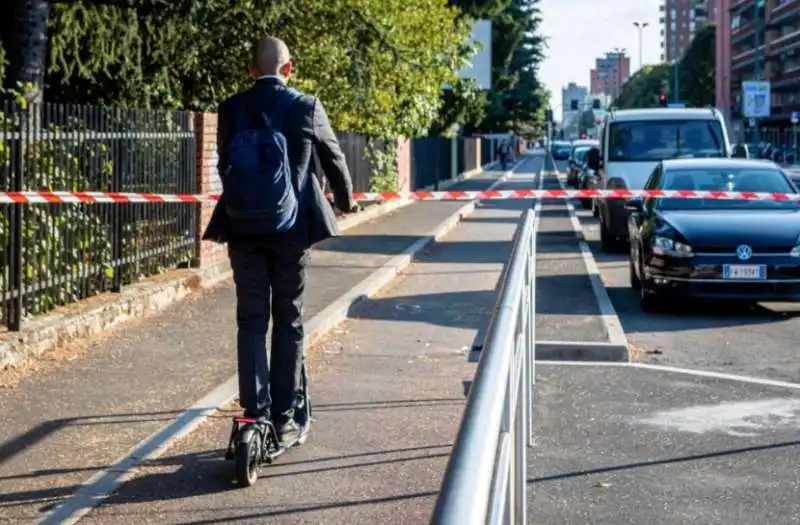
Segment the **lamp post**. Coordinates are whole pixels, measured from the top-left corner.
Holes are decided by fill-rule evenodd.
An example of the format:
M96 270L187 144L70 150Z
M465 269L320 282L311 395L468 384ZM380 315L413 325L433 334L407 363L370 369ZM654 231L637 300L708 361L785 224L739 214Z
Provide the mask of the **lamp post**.
M633 25L637 28L638 32L638 41L639 63L639 69L641 70L643 66L642 45L642 37L644 29L649 26L649 22L640 22L636 21L638 22L633 22Z
M761 9L764 4L764 0L757 0L754 5L753 9L755 10L754 23L755 49L755 80L761 80L762 75L761 66L761 53L760 51L762 34L762 26ZM754 135L755 143L758 144L761 142L760 137L760 128L758 118L754 118ZM767 102L771 105L771 100Z

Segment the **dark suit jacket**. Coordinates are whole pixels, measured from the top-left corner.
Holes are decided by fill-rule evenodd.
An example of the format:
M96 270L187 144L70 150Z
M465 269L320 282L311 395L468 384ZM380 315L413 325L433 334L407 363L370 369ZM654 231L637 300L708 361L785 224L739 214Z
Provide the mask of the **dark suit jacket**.
M292 105L286 113L281 128L287 140L289 157L295 188L303 188L300 198L300 208L294 234L303 238L309 246L325 239L341 234L334 212L326 198L313 171L313 154L315 150L321 166L330 184L335 204L339 209L347 211L352 208L352 183L345 158L322 104L317 98L303 94ZM276 96L287 87L277 78L269 77L257 80L251 89L237 94L221 103L218 110L218 131L217 144L219 156L219 172L223 173L228 163L226 147L234 135L249 123L241 122L242 117L251 118L262 113L270 115L280 97ZM223 192L202 239L226 243L229 236L226 225L225 197Z

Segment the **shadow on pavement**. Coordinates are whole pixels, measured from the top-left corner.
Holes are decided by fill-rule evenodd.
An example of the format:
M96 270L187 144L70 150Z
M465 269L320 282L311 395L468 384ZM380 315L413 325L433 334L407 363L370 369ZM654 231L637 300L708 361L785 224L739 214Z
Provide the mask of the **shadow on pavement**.
M69 427L104 425L110 425L128 422L137 422L171 421L178 413L177 411L162 411L160 412L128 413L104 415L91 415L53 420L43 422L25 432L5 442L0 444L0 466L25 450L37 446L40 442L52 437L64 428ZM107 466L98 466L79 469L56 469L30 470L23 475L9 476L0 476L0 480L36 477L37 476L56 475L80 471L96 471ZM8 494L0 494L0 501L7 501Z
M349 318L423 323L449 327L476 329L481 333L488 324L492 311L484 306L488 304L494 305L496 300L496 291L470 291L462 292L437 293L391 297L366 298L352 306L348 314Z
M698 461L734 455L796 447L800 446L800 441L791 441L765 445L761 445L685 456L655 460L638 462L586 470L556 474L528 479L528 483L539 483L559 480L576 477L581 477L639 468L659 466L675 464L693 461Z

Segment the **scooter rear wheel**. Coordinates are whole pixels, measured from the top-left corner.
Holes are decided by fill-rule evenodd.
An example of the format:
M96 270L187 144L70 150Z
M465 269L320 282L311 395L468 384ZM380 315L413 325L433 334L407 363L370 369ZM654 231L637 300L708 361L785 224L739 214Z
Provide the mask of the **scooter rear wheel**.
M238 484L243 487L249 487L255 484L259 476L261 464L261 439L258 433L254 431L248 440L237 443L234 457L235 461L236 475Z

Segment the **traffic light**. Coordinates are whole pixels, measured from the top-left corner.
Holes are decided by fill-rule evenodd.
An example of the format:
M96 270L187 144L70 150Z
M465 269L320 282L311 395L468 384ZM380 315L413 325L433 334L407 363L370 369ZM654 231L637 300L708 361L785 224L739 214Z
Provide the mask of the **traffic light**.
M601 107L601 101L598 99L593 99L593 101L592 105L593 109L600 109Z
M571 101L571 110L578 110L579 101L574 99L572 100Z
M666 96L662 94L663 95L659 95L658 100L659 106L662 107L666 107L667 105L667 98Z

